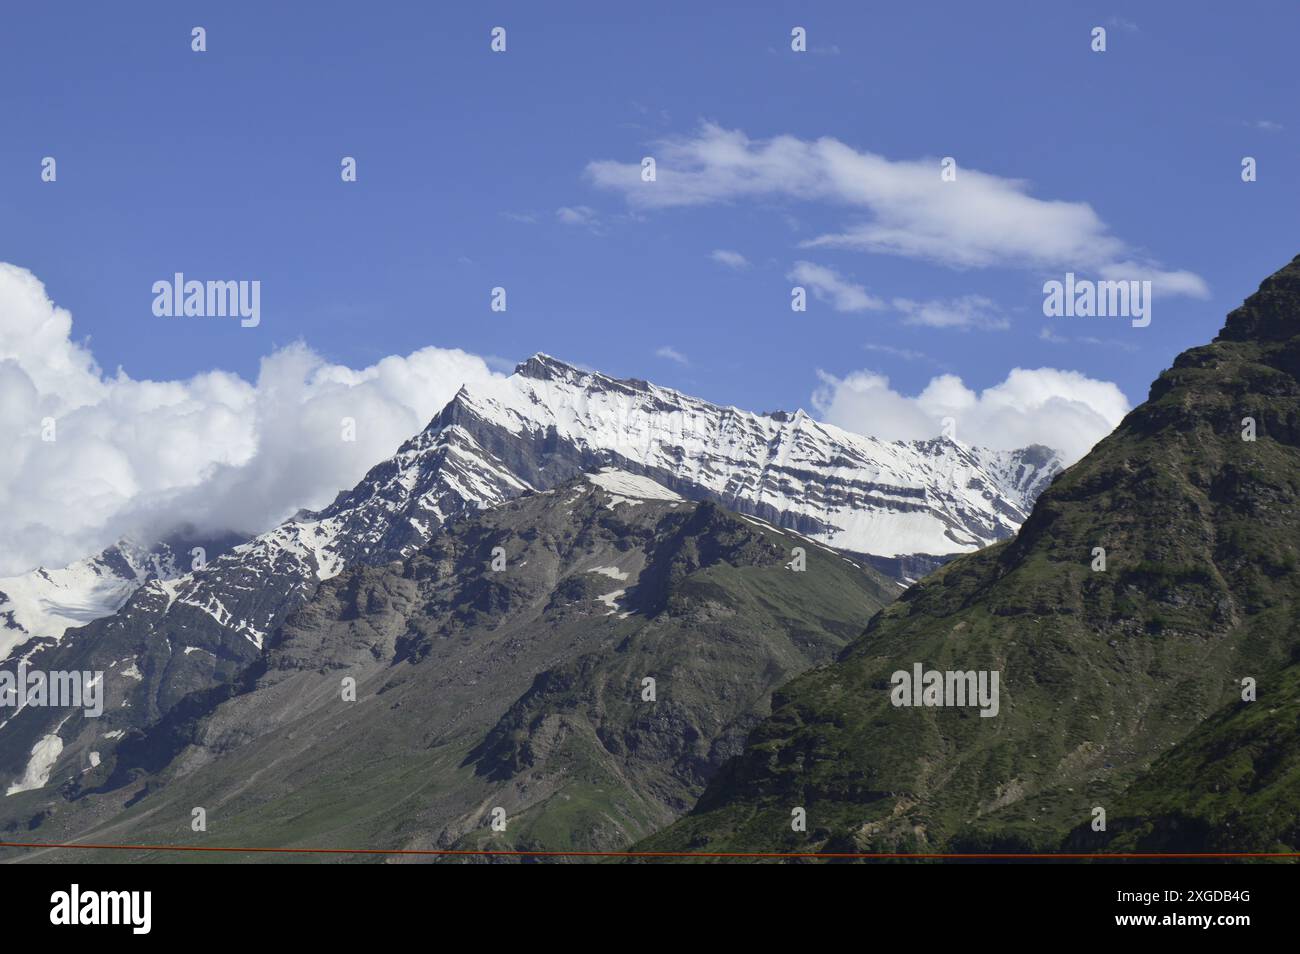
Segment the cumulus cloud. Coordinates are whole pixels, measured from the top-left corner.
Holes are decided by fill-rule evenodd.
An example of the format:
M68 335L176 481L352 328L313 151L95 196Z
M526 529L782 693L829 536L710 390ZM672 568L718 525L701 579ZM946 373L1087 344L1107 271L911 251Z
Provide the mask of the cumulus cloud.
M1072 464L1117 426L1129 409L1127 398L1114 383L1088 378L1077 372L1049 368L1015 369L1001 383L977 392L965 385L961 378L950 374L934 377L918 395L908 397L893 389L885 376L862 370L840 378L819 371L821 383L812 396L812 403L825 421L855 432L890 440L928 439L939 435L944 417L955 419L957 439L967 444L1002 449L1014 449L1037 443L1052 447Z
M787 274L787 279L807 287L819 301L828 302L836 311L851 312L880 309L886 307L882 300L869 294L862 285L846 280L831 268L799 260Z
M27 270L0 262L0 442L6 449L0 460L0 576L23 572L37 565L61 565L98 551L126 534L148 541L184 525L207 531L261 532L302 507L320 508L429 422L462 385L496 376L481 358L458 351L427 348L356 370L327 362L305 345L295 343L264 358L254 383L218 370L177 381L134 380L123 372L104 374L87 347L72 340L72 315L50 301L41 282ZM355 443L341 440L344 417L356 419ZM42 440L43 421L53 418L55 441Z
M938 159L892 160L827 137L809 141L785 134L768 140L751 140L745 133L706 122L695 135L665 140L655 144L656 182L642 182L639 163L600 159L587 164L586 174L597 187L622 193L632 207L644 210L723 203L749 198L782 198L841 206L853 217L840 228L805 241L804 247L835 247L928 260L959 268L1003 265L1039 270L1093 272L1109 278L1150 279L1162 292L1207 297L1209 289L1200 277L1188 271L1170 271L1139 256L1129 244L1114 234L1087 202L1035 198L1026 182L961 167L954 181L941 181Z
M710 257L713 261L733 269L740 270L748 268L750 264L746 257L742 254L732 250L716 249L711 252Z

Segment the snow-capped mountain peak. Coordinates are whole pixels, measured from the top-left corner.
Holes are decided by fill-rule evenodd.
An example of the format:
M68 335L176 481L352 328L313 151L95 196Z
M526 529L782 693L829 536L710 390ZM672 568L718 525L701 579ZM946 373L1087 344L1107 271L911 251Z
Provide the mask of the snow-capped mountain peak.
M409 555L449 520L528 492L549 489L577 475L609 467L653 482L687 499L709 499L830 546L873 559L900 578L952 554L976 549L1015 533L1036 496L1062 465L1046 447L994 452L944 439L892 443L821 423L800 410L759 414L716 404L641 380L615 378L538 353L519 365L514 374L485 386L463 387L433 421L322 511L300 513L191 573L178 572L175 562L150 573L124 557L128 570L111 573L105 554L31 582L0 581L13 635L3 651L35 634L57 636L67 627L116 611L136 588L146 584L121 613L138 613L169 630L185 619L200 618L259 647L264 639L319 583L355 563L382 563Z
M497 450L515 442L537 449L565 447L584 468L608 464L646 475L688 497L711 497L731 508L797 530L839 548L890 559L922 553L936 557L975 549L1013 534L1038 493L1062 466L1058 456L1043 447L1001 452L971 447L943 438L914 442L884 441L816 421L802 411L759 414L717 405L639 380L618 380L539 353L518 366L514 375L493 387L461 390L452 404L454 420L473 433L481 445Z
M820 423L801 411L758 414L712 403L640 380L620 380L537 354L505 379L461 389L432 422L322 510L302 512L188 573L178 559L159 571L123 556L127 568L111 574L107 559L38 576L44 598L8 582L9 617L30 628L10 631L9 651L31 636L35 619L49 637L22 648L22 658L45 670L101 671L116 704L105 726L118 738L148 731L184 701L238 681L264 660L267 642L291 613L306 605L321 583L352 566L390 564L424 547L442 527L521 495L546 492L585 474L601 489L606 505L623 512L656 500L713 501L746 517L866 560L903 582L954 553L972 550L1014 533L1037 493L1061 466L1057 456L1043 448L995 452L946 440L887 442ZM16 779L26 779L34 748L50 747L67 732L93 735L97 753L115 744L101 728L80 722L69 729L54 710L27 708L0 725L0 753Z

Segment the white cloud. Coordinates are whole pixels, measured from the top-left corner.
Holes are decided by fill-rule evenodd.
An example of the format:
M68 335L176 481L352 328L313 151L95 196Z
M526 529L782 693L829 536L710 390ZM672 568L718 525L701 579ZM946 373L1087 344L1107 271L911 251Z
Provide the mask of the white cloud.
M567 225L592 227L597 223L598 217L594 209L587 206L566 207L557 208L556 214L558 221Z
M780 198L837 205L862 218L802 243L806 247L835 247L929 260L958 268L1003 265L1039 270L1105 273L1123 268L1125 278L1158 278L1165 293L1208 296L1208 288L1200 277L1185 271L1167 272L1155 262L1139 260L1130 245L1113 234L1086 202L1042 199L1030 195L1028 183L961 166L954 181L941 181L938 159L894 160L856 149L828 136L812 141L784 135L764 141L751 140L745 133L706 122L695 136L665 140L655 145L656 182L642 182L639 163L597 159L586 166L587 175L597 187L621 192L634 209L656 209L724 203L746 198Z
M1247 123L1247 125L1258 130L1266 132L1278 132L1284 129L1283 124L1272 120L1262 119Z
M1079 459L1118 424L1130 408L1126 397L1115 384L1086 377L1077 372L1049 368L1013 369L1001 383L976 393L954 375L935 376L917 396L906 396L893 389L885 376L861 370L840 379L820 371L821 385L813 394L812 402L825 421L852 431L890 440L926 439L939 435L942 418L951 417L956 421L956 438L966 444L1011 450L1038 442L1056 449L1070 464Z
M896 298L891 302L894 308L905 315L904 324L932 327L989 330L1003 330L1010 327L1009 321L999 313L994 302L983 296L971 294L948 300L932 300L919 302L904 298Z
M882 300L869 294L862 285L846 280L831 268L799 260L787 274L787 279L809 288L819 301L828 302L836 311L851 312L882 309L886 306Z
M1187 271L1165 271L1140 262L1125 261L1109 263L1095 269L1102 279L1120 281L1148 280L1152 281L1153 292L1161 295L1203 298L1208 295L1208 288L1202 279L1194 273Z
M683 366L689 366L690 362L688 358L683 354L670 346L666 345L657 349L655 353L657 357L672 361Z
M185 523L203 530L260 532L302 507L321 507L424 426L463 384L494 376L482 359L459 351L427 348L356 370L328 363L303 344L287 346L264 359L255 383L217 370L180 381L134 380L121 371L106 376L86 347L72 341L72 315L50 302L41 283L27 270L0 262L0 446L0 576L21 573L37 565L60 565L93 553L127 533L148 541ZM356 443L340 441L342 417L356 419ZM41 441L41 420L56 419L56 441Z
M894 346L872 343L868 343L863 346L865 350L885 354L909 361L928 359L927 354L911 349L899 348Z
M736 251L721 249L714 249L710 256L713 261L733 269L740 270L746 269L750 267L750 263L744 255Z
M1129 352L1137 351L1136 346L1131 343L1114 339L1103 339L1092 336L1064 336L1057 334L1048 326L1044 326L1038 338L1049 343L1065 345L1080 343L1097 346L1107 347Z

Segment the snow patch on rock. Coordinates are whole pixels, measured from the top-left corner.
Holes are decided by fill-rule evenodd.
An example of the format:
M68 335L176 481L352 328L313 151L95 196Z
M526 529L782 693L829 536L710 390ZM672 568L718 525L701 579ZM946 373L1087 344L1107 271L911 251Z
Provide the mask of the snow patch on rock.
M682 501L682 497L666 487L651 479L614 468L604 468L598 472L587 476L590 482L611 494L613 498L608 505L612 508L621 503L636 504L643 500Z

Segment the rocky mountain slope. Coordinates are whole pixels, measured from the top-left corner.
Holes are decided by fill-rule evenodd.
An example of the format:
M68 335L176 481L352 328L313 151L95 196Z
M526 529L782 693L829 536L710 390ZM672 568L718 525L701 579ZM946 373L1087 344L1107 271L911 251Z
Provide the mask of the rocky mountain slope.
M944 440L894 444L854 435L797 414L758 415L718 406L640 381L620 381L539 355L522 364L513 376L479 394L463 388L429 426L322 511L303 513L185 575L151 580L134 592L115 614L71 631L56 647L43 643L25 653L32 669L105 671L105 690L135 729L151 726L189 695L230 683L259 660L266 638L327 579L356 564L381 565L417 551L443 525L533 490L545 490L606 464L649 477L689 499L710 500L888 565L899 576L934 563L935 556L971 549L1013 533L1033 499L1059 470L1059 458L1043 447L997 453ZM0 722L0 781L62 771L81 721L53 709L26 708Z
M969 447L946 439L889 443L814 421L802 412L763 415L715 405L646 382L614 379L537 354L497 387L461 391L436 424L462 426L477 442L533 487L547 486L546 468L614 466L650 477L692 499L712 499L737 512L754 515L808 535L841 550L883 558L942 556L976 549L1014 534L1036 497L1062 467L1056 454L1040 446L1009 452Z
M1300 630L1300 263L1297 257L1231 314L1216 341L1181 354L1117 430L1043 492L1016 538L947 564L877 616L836 662L795 679L775 695L772 715L750 735L744 754L721 771L690 816L642 844L647 849L769 850L1006 849L1076 846L1296 851L1300 780L1295 719ZM894 673L918 664L935 670L1000 672L1000 712L989 719L970 706L896 706ZM807 810L807 832L792 831L791 811ZM1109 816L1105 832L1092 830L1098 807Z
M139 587L153 580L170 581L188 573L195 559L190 554L197 547L202 549L205 559L219 555L241 541L232 537L199 540L191 534L161 542L152 548L126 539L90 557L56 569L39 568L17 576L0 578L0 660L4 660L21 645L27 653L41 645L59 640L65 631L115 613Z
M334 576L266 642L262 659L235 684L189 698L147 729L115 708L67 733L68 748L48 786L0 799L0 824L41 840L85 839L145 843L576 849L618 848L661 827L688 809L717 769L733 755L766 709L771 688L810 665L831 659L898 590L895 582L809 539L706 502L691 502L643 477L606 469L458 520L401 560L378 566L359 564ZM206 810L207 832L190 831L192 808ZM497 807L504 811L505 831L491 826Z

